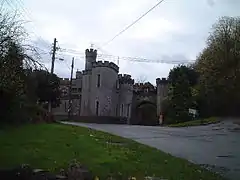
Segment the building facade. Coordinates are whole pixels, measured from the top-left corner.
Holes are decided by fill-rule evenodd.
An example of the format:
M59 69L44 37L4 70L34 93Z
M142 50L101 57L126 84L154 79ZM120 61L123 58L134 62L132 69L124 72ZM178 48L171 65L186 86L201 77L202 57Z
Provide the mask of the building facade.
M119 67L115 63L107 61L97 61L97 50L87 49L85 52L85 70L76 72L76 78L73 79L72 84L71 97L72 101L71 110L72 114L82 116L110 116L127 118L129 123L132 118L138 103L142 101L155 103L156 109L156 117L161 112L161 102L167 94L167 80L158 78L156 81L157 87L147 84L134 84L134 79L131 78L131 75L125 74L119 74ZM69 106L69 79L61 79L60 87L62 92L61 105L52 111L56 114L67 114ZM147 98L151 96L148 100Z

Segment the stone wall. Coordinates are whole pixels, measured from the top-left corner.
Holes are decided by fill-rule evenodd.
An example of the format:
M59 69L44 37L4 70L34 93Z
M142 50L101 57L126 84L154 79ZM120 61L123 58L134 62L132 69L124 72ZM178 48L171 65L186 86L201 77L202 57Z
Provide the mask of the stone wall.
M86 115L91 115L92 113L90 109L90 99L91 91L90 87L91 79L91 71L85 71L84 75L83 73L82 84L82 91L81 108L81 115L85 116Z
M89 123L106 124L127 124L127 118L125 117L106 116L72 116L71 119L71 121L80 122Z
M157 89L157 112L158 116L160 115L162 107L161 109L161 107L162 101L167 97L168 93L168 82L166 78L161 78L163 79L158 78L156 79Z
M68 114L69 102L68 97L67 97L63 99L61 99L61 103L60 103L59 107L53 108L53 111L54 115L66 115ZM77 98L73 98L72 101L72 114L76 114L79 115L80 113L80 108L81 96L79 99L79 97Z
M131 116L132 103L133 95L133 89L131 84L121 84L120 87L120 91L118 103L119 104L118 108L119 106L119 115L123 117L127 117L129 120Z

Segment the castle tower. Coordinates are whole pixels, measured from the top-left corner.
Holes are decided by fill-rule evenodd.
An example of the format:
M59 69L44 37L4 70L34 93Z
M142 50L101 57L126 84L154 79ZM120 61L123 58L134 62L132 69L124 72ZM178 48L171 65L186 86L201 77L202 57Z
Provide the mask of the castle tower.
M127 118L127 123L130 124L130 122L132 111L132 107L133 91L133 87L134 81L131 77L131 75L125 74L124 75L120 74L118 76L119 85L120 89L119 98L118 103L119 101L118 107L117 105L118 112L117 116L123 117Z
M91 111L93 115L100 116L115 116L116 96L116 84L118 77L119 68L115 63L107 61L101 62L103 61L93 62L92 67L91 82L90 87L91 91L90 104Z
M95 62L96 62L97 54L97 50L90 49L86 49L85 54L85 70L91 70L92 68L92 63Z
M157 115L159 116L162 110L161 103L162 105L163 100L167 97L168 93L168 80L165 78L158 78L156 79L157 91Z

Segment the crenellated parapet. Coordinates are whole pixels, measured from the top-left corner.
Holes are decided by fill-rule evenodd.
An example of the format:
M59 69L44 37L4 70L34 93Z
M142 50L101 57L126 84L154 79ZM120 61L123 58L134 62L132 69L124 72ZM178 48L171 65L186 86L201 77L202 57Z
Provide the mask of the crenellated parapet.
M69 81L71 79L67 78L59 78L61 82L62 81Z
M70 79L68 78L59 78L60 80L60 85L65 86L63 85L68 85L70 81Z
M82 73L82 75L91 75L92 71L90 70L83 70Z
M134 92L156 92L156 87L151 84L150 82L145 82L147 83L135 83L133 87L134 88Z
M97 50L91 49L86 49L85 52L86 57L91 57L95 59L96 59L97 55Z
M154 89L154 86L149 82L145 82L147 83L136 83L135 82L134 87L139 88L145 88Z
M116 64L112 62L106 61L102 62L104 61L96 61L98 62L93 62L92 65L93 68L101 67L105 67L110 68L117 72L118 73L119 72L119 68Z
M71 80L68 78L59 78L60 80L60 82L67 82Z
M168 84L168 80L165 78L158 78L156 79L156 83L157 85L161 84L165 85Z
M144 83L135 83L134 86L134 88L140 88L144 86Z
M76 71L76 77L77 79L81 78L83 73L81 72L83 71Z
M129 84L133 85L134 83L134 79L131 78L131 75L125 74L119 74L118 77L119 83L122 84Z

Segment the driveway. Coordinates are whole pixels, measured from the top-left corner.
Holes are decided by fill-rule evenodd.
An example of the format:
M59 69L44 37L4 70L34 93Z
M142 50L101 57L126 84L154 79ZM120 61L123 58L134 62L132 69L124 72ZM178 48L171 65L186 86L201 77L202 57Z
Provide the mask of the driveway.
M203 166L219 173L230 179L235 180L240 179L240 126L232 123L231 120L214 125L193 127L179 128L158 127L125 125L95 124L91 124L71 122L63 122L64 124L68 124L86 127L111 133L123 137L132 139L136 141L153 147L178 157L184 158L192 162Z

